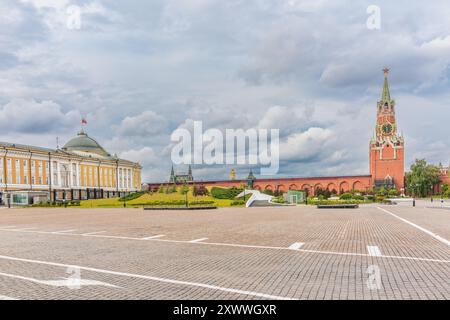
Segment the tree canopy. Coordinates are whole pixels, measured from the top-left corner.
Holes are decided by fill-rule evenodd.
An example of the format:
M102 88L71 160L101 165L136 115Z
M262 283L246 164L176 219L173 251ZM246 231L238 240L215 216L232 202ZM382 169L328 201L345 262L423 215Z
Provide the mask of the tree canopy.
M432 186L440 182L440 171L438 166L427 164L426 159L416 159L415 163L412 164L410 170L406 175L406 179L407 189L410 193L417 196L424 197L428 195L432 190Z

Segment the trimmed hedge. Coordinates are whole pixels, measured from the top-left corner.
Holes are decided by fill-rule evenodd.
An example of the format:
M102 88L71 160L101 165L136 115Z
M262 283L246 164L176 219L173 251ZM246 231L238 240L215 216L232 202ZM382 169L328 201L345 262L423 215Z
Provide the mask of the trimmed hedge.
M315 205L325 205L344 204L355 204L368 203L372 203L372 201L362 200L311 200L313 201L308 200L308 204Z
M189 205L212 205L216 203L214 201L198 200L200 201L195 201L189 202Z
M211 194L214 198L219 199L228 199L232 200L233 199L243 191L242 189L234 187L230 188L213 187L211 190Z
M342 200L349 200L353 198L353 195L350 193L344 193L338 197Z
M120 202L130 201L138 198L145 194L144 190L139 192L131 193L131 194L124 196L119 199Z
M32 204L31 207L64 207L65 205L66 204L62 201L54 202L46 201L48 202L41 202L36 204ZM80 206L80 201L76 200L67 200L66 203L67 207Z
M134 206L175 206L186 205L186 204L185 200L179 200L165 201L155 200L153 201L149 201L141 203L133 203Z

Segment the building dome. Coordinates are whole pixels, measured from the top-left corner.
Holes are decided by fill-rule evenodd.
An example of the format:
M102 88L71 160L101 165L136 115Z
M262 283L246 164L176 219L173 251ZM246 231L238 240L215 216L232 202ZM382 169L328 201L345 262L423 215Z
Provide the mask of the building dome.
M77 134L77 136L71 139L63 146L62 150L67 151L75 152L92 153L102 156L110 156L100 145L97 141L90 137L82 130Z

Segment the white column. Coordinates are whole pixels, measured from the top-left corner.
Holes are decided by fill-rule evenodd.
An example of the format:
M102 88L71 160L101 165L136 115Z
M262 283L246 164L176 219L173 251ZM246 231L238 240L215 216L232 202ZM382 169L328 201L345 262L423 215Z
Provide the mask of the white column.
M73 177L73 168L72 163L73 162L69 161L69 188L72 188L74 184Z
M57 166L56 164L57 176L58 184L56 185L60 186L62 185L61 180L60 164L57 160L56 162Z
M80 169L80 164L78 163L76 163L77 180L76 184L77 182L77 186L81 186L81 182Z

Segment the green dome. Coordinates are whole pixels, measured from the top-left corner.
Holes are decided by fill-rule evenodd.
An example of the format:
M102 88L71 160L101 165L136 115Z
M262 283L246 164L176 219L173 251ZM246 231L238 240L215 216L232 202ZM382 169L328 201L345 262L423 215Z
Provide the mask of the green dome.
M66 151L78 151L82 152L93 153L103 156L109 156L109 154L101 147L97 141L90 137L82 130L77 135L77 136L68 141L63 147L62 149Z

